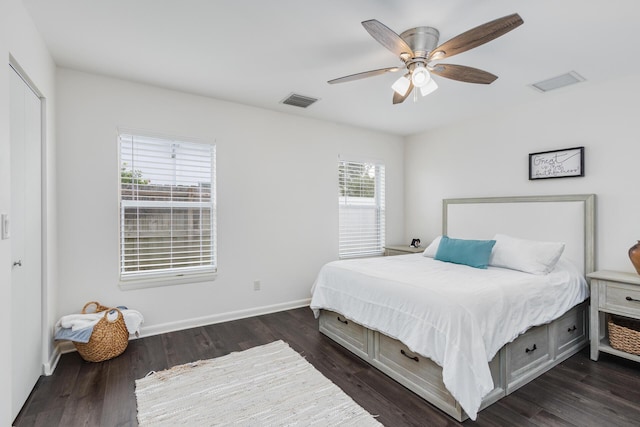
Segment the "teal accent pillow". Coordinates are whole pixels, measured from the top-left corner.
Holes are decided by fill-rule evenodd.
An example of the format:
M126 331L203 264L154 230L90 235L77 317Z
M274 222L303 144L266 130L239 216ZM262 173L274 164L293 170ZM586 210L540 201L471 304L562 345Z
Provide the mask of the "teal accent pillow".
M476 240L456 239L450 238L443 235L434 259L446 262L467 265L476 268L485 269L488 267L492 249L496 242L495 240Z

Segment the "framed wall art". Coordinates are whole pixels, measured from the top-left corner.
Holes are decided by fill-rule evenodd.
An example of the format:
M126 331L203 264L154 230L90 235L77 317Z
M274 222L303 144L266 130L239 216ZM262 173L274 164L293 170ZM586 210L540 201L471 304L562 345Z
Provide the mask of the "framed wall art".
M548 151L529 154L529 180L545 179L550 178L579 177L584 176L584 147L574 147L565 149Z

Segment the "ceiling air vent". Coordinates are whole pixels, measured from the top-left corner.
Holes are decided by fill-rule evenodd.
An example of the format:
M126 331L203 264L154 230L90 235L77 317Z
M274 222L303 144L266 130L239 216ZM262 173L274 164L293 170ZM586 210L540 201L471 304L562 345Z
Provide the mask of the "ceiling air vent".
M541 92L546 92L563 87L573 84L581 82L585 80L584 78L574 71L552 78L539 82L532 84L531 87Z
M306 108L314 103L319 100L317 98L309 97L293 93L280 102L287 105L289 105L304 108Z

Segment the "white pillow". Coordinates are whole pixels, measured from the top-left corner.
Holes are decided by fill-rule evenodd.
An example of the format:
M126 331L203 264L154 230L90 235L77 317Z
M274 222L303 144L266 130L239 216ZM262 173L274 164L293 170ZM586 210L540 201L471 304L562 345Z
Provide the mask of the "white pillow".
M517 270L529 273L542 275L547 274L552 271L558 261L564 250L565 244L561 242L547 242L528 240L516 238L501 234L497 234L493 237L496 241L490 258L489 265Z
M428 257L434 258L438 249L442 236L438 236L431 242L423 252L423 256Z

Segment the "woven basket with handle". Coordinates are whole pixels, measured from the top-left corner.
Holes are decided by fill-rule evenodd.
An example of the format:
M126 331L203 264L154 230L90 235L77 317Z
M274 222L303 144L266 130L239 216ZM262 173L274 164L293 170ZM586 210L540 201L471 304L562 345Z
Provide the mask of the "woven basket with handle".
M92 301L85 304L82 310L82 314L92 313L96 313L104 311L109 309L109 307L104 306L100 304L101 303L94 301ZM92 310L91 311L92 306L96 307Z
M636 355L640 355L640 321L624 317L612 315L609 315L607 322L609 337L609 341L612 348Z
M128 345L129 333L126 326L122 312L116 308L110 309L95 302L87 303L83 309L83 315L89 304L96 304L97 307L96 312L104 312L103 316L94 327L89 342L85 343L73 342L78 352L83 359L90 362L99 362L111 359L123 353ZM108 316L113 310L118 314L114 320L110 320Z

